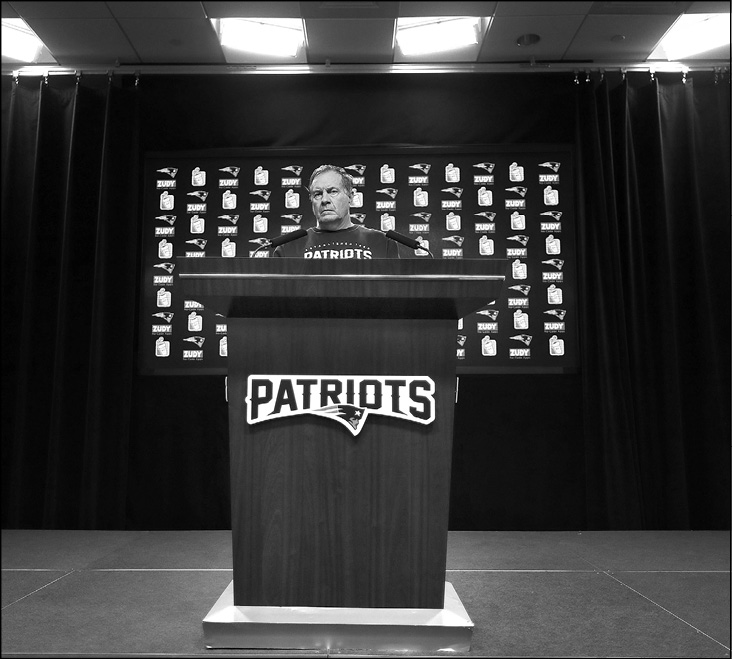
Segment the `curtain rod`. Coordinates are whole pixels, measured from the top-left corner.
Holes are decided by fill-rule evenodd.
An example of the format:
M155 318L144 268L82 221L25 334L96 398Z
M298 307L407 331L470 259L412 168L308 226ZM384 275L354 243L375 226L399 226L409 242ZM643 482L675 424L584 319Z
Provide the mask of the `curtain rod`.
M730 60L707 60L703 62L648 62L640 63L626 62L588 63L557 62L545 63L541 62L500 64L494 63L392 64L320 64L280 65L258 64L193 65L164 65L118 66L110 68L90 67L73 68L69 67L35 65L10 67L7 63L2 65L2 73L15 76L23 75L100 74L113 75L117 74L150 75L182 74L187 75L226 75L339 74L343 75L416 73L435 74L470 73L578 73L619 71L624 72L636 71L657 73L705 71L718 72L729 72Z

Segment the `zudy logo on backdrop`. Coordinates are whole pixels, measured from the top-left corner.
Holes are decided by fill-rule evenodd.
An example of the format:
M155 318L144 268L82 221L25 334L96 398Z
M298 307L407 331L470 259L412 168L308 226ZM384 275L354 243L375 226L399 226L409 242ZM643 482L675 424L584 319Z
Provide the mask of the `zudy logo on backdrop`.
M370 414L386 416L427 425L433 422L435 417L435 384L431 378L408 376L347 376L325 375L268 375L250 375L247 380L247 423L254 424L275 419L305 414L310 414L331 419L343 425L355 436L360 432Z

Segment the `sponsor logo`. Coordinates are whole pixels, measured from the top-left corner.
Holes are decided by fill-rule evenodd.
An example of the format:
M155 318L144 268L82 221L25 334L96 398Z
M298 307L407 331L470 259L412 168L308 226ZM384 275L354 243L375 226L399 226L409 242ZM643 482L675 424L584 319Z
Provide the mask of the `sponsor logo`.
M328 418L343 425L353 436L358 436L370 414L391 417L427 425L433 422L435 417L435 386L432 378L406 376L270 375L250 375L247 380L247 393L246 397L247 421L250 425L270 420L306 414Z
M546 167L550 169L556 173L557 172L558 172L561 166L561 163L552 161L546 161L539 164L540 167Z
M303 167L299 165L288 165L290 166L285 166L281 168L284 171L288 171L294 173L295 177L299 177L303 170Z

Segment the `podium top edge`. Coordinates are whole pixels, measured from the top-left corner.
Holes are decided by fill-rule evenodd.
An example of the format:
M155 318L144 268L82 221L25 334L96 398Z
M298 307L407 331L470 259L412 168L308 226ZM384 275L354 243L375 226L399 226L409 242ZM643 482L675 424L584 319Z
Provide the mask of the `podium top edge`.
M206 257L200 258L176 257L177 275L186 279L252 279L296 277L310 279L356 279L385 280L481 281L499 281L506 278L511 259L498 258L476 259L366 259L321 260L300 258L248 258Z
M237 273L215 272L201 272L199 273L179 273L180 278L187 279L286 279L295 276L299 279L320 280L331 280L335 279L350 280L410 281L416 279L422 280L443 281L455 280L460 281L505 281L505 275L455 275L445 274L441 275L419 274L393 275L385 274L295 274L273 273Z

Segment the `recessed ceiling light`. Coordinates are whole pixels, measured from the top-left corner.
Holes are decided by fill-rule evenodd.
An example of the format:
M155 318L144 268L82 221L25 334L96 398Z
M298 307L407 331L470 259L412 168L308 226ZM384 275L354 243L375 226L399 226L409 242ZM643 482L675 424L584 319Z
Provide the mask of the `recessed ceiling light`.
M36 62L44 46L42 42L22 19L2 19L2 56L25 63L32 63Z
M247 52L290 58L296 57L299 50L304 44L304 33L302 19L250 18L223 18L212 20L222 46L232 49Z
M539 35L531 33L527 33L517 38L516 44L521 47L533 45L537 43L542 39Z
M403 55L413 55L442 52L459 49L477 44L479 35L481 31L481 17L420 17L418 18L399 18L397 24L396 41Z
M685 14L680 17L662 39L659 45L651 55L649 59L664 58L670 61L679 60L723 46L730 43L730 13L725 14Z

